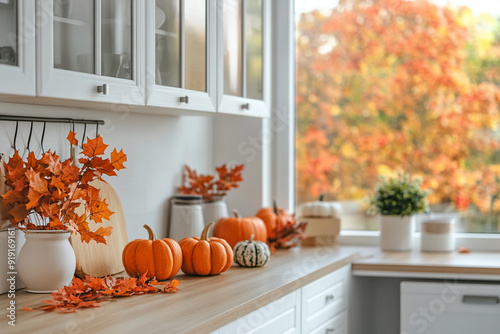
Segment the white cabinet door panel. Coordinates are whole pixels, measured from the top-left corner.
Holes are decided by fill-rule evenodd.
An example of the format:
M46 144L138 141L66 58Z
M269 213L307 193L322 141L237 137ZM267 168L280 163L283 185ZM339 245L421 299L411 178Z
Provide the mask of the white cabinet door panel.
M456 333L469 333L496 334L500 332L500 285L486 284L459 284L452 282L435 283L421 282L401 282L401 333L408 334L420 333L431 334Z

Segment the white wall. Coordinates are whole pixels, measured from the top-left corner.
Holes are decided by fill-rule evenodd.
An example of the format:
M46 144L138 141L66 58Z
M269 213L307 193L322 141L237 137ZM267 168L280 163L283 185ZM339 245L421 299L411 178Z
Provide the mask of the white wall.
M80 109L0 103L0 114L8 114L28 116L66 117L105 120L106 124L98 129L105 143L111 145L106 153L110 153L113 147L124 150L128 157L125 169L118 172L118 176L108 178L109 183L114 187L120 198L124 209L127 225L129 240L148 237L142 225L146 223L154 229L159 237L165 237L167 224L167 201L181 183L182 171L185 163L202 172L209 172L213 170L213 118L206 116L186 116L178 117L120 113L85 110ZM46 150L53 149L63 158L69 157L69 145L65 139L70 129L69 124L47 124L44 146ZM1 121L0 126L0 152L10 156L15 152L11 147L14 136L15 122ZM35 124L30 149L37 153L41 153L40 142L43 124ZM30 123L20 123L17 145L20 152L25 146L28 138ZM95 126L88 125L86 134L91 137L95 136ZM77 137L80 141L83 134L83 125L77 125Z
M264 205L270 205L270 195L271 189L268 177L270 166L268 157L272 138L272 134L265 130L263 123L265 120L258 118L240 116L218 115L214 120L214 165L219 166L225 163L230 165L239 164L245 164L244 169L242 173L243 181L238 188L230 190L226 199L229 213L234 209L238 209L241 215L246 217L255 215L258 210Z

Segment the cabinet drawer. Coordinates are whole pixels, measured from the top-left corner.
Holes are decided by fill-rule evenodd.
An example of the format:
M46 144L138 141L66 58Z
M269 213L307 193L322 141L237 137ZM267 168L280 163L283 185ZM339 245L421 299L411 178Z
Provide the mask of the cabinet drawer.
M347 311L343 311L338 315L327 321L314 330L309 333L313 334L347 334Z
M350 266L345 266L340 269L317 280L302 288L302 324L304 333L308 333L315 330L327 321L335 316L347 308L348 288L348 279L350 275Z
M270 303L251 313L219 329L218 333L223 334L263 333L261 334L276 333L287 333L285 334L299 333L300 301L300 291L295 291L275 301Z
M401 282L401 332L406 334L419 333L433 334L450 333L473 333L490 334L499 333L500 323L500 285L488 284L458 284L454 282L433 283L423 282Z

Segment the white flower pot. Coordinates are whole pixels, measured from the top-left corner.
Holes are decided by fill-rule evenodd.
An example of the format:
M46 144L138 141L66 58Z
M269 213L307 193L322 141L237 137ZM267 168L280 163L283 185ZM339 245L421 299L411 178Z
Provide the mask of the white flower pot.
M29 230L25 232L26 241L21 249L18 260L17 269L19 276L25 285L28 292L39 293L50 293L66 285L70 284L75 272L76 264L76 260L74 251L69 241L70 231L54 230Z
M383 251L409 251L413 249L413 243L416 217L415 215L402 217L400 216L388 216L380 215L380 246Z

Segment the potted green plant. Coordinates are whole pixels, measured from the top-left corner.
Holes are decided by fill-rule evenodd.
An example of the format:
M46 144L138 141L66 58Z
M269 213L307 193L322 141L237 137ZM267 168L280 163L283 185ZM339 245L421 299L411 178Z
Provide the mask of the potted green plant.
M399 172L393 177L380 176L380 181L376 186L374 195L370 199L370 203L369 214L379 214L380 220L380 245L383 250L400 251L407 251L413 249L413 235L415 228L416 215L428 211L428 205L427 196L430 192L422 188L422 178L418 177L411 177L407 173Z

